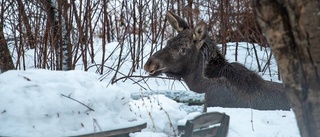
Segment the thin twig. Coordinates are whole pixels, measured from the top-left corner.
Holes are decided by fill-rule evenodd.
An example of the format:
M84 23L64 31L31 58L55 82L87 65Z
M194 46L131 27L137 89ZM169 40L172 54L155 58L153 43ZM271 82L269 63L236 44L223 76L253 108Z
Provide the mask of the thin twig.
M251 121L252 131L254 131L253 118L253 109L251 109Z
M93 109L81 102L75 99L70 97L71 93L69 96L67 96L63 94L60 95L67 98L68 98L77 102L86 107L91 111L94 111L94 109Z
M103 130L101 129L100 125L98 122L95 118L93 118L93 125L96 132L96 126L98 127L99 131L101 132ZM95 125L97 125L95 126Z
M176 135L177 137L177 132L174 126L173 127L173 123L168 112L164 109L159 101L159 99L156 99L158 104L159 107L160 105L160 110L162 110L166 113L165 114L167 117L169 121L170 126L172 129L175 137Z

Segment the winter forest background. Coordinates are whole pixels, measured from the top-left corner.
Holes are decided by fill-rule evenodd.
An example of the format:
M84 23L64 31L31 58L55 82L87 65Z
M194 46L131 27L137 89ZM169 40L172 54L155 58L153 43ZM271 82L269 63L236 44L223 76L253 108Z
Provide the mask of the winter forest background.
M320 24L320 2L316 0L287 1L283 0L272 1L264 0L136 0L0 0L0 72L5 82L13 74L18 80L21 73L26 71L19 71L8 73L3 72L14 69L20 70L47 69L46 71L39 71L31 78L37 78L47 74L51 70L64 70L51 72L74 72L68 70L78 70L94 72L98 74L100 82L127 84L121 87L132 92L139 92L139 89L132 90L132 86L139 86L141 91L151 89L144 78L150 79L142 68L147 59L155 52L165 46L167 40L176 34L166 21L165 13L170 10L182 17L192 26L203 19L208 25L208 30L214 42L218 44L223 54L227 56L229 60L238 61L248 58L255 60L248 62L242 63L262 76L269 75L275 79L282 80L278 72L282 71L284 83L292 92L286 92L294 109L296 119L299 127L301 136L315 136L320 134L319 125L320 117L319 108L320 88L319 84L320 80L320 50L319 46ZM173 80L164 85L172 88L178 83L185 87L183 83ZM13 99L19 103L23 103L16 100L16 95L3 88L1 92L12 95ZM270 66L276 64L273 56L277 57L279 68ZM153 86L156 90L162 85L155 81ZM161 76L163 82L169 78ZM38 81L51 82L42 78ZM63 78L64 74L60 73L58 78ZM173 109L172 114L176 114L177 109ZM64 80L55 80L56 84L60 82ZM268 37L270 45L265 41ZM72 78L77 79L77 73ZM248 63L255 65L251 68ZM135 84L125 82L129 80ZM15 86L8 85L8 89ZM276 129L285 129L269 126ZM8 113L3 110L1 114ZM27 82L31 79L24 78ZM6 82L0 83L7 86ZM232 117L238 116L237 112ZM272 45L272 51L268 48ZM264 120L264 115L260 115ZM3 101L7 103L11 101ZM241 132L243 128L239 128ZM1 125L7 127L11 126Z
M82 64L81 68L85 71L92 69L98 73L106 75L111 71L115 72L112 82L132 76L133 72L142 67L147 58L155 52L165 46L164 42L174 34L173 30L166 21L165 14L168 10L172 11L183 17L191 26L203 19L208 25L209 32L216 43L222 44L221 50L225 55L227 52L226 42L235 42L236 46L236 54L233 56L236 62L238 59L238 42L249 42L253 44L247 47L255 51L254 55L258 64L257 71L262 72L267 72L272 54L271 51L268 55L266 63L259 62L257 50L263 51L269 46L256 21L252 9L250 0L218 0L214 1L194 0L113 0L109 1L101 0L79 0L75 1L55 0L48 1L28 0L1 0L0 14L0 69L4 71L15 68L21 70L25 70L29 68L39 68L53 70L74 70L77 64ZM116 49L121 51L109 53L111 55L102 54L101 61L97 62L94 58L95 55L94 42L97 37L100 42L102 52L109 48L105 43L118 42ZM124 61L131 61L131 70L128 72L118 72ZM117 59L111 64L105 64L113 54L119 54ZM32 58L32 62L26 62L27 58L31 57L24 53L31 50L33 54ZM256 46L252 43L257 43L261 46Z

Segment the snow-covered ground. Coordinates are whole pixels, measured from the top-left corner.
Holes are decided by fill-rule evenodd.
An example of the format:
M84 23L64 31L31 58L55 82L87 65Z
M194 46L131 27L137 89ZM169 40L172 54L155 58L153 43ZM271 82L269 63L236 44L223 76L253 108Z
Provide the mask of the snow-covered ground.
M186 104L178 103L162 94L163 92L189 96L197 98L202 96L187 90L182 82L177 81L152 78L146 79L138 84L134 84L134 81L120 81L112 85L109 82L113 75L111 74L103 78L101 83L101 76L97 74L92 70L85 72L81 71L81 65L79 65L77 70L64 72L35 69L29 69L25 71L17 70L8 71L0 75L0 136L66 136L83 134L109 130L126 127L147 122L148 126L140 132L129 134L133 137L156 137L177 136L177 125L182 124L189 119L201 114L202 106L187 106ZM230 116L230 123L228 137L300 137L295 117L292 111L261 111L250 109L232 108L210 107L208 111L216 111L225 113ZM239 49L238 60L252 70L256 70L257 65L252 51L251 44L241 43ZM271 60L272 67L270 69L269 73L258 73L268 80L278 81L276 76L277 70L275 60ZM227 52L227 59L233 62L234 54L234 43L229 43L230 47ZM268 51L257 51L261 62L265 62L265 56L269 55ZM130 65L123 65L120 71L127 72ZM144 74L144 70L138 70L135 75ZM116 47L117 43L111 43L107 47ZM141 98L131 98L140 94ZM143 87L148 87L146 91ZM98 61L99 55L96 57Z

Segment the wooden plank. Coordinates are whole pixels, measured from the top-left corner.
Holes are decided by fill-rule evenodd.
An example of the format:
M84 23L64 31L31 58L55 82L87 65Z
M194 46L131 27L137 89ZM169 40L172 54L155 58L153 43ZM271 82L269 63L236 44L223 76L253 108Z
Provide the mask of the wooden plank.
M218 136L217 136L217 132L219 129L219 127L215 127L207 129L194 132L191 137L220 137Z
M202 130L196 131L193 132L192 137L226 137L228 132L229 125L229 121L230 117L229 116L224 114L223 118L222 118L219 126L211 127L212 128L207 128Z
M217 132L216 137L226 137L228 132L229 126L230 117L228 115L224 115L222 120L221 123L221 124Z
M184 136L181 137L191 137L193 133L194 125L191 121L188 120L185 127L184 132Z
M217 124L220 123L225 114L223 113L213 112L209 112L211 113L206 113L198 116L191 120L191 121L194 125L194 129L196 129L205 128L211 125Z
M113 130L101 132L87 134L75 136L72 137L129 137L129 133L136 132L138 132L145 128L146 128L147 124L145 123L141 124L136 126L125 128Z
M188 120L185 126L178 126L179 133L185 133L181 136L184 137L226 137L228 132L229 125L229 121L230 117L227 115L223 113L215 112L209 112L211 113L206 113L198 116L191 120Z

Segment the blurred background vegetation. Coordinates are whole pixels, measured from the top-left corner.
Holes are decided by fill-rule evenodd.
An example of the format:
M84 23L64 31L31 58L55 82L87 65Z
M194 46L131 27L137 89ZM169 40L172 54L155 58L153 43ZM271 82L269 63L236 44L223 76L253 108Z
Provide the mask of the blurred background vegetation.
M167 10L172 11L182 17L192 26L203 19L208 25L209 32L215 42L222 45L221 50L223 54L227 54L227 48L226 43L231 42L235 42L236 50L238 46L238 42L247 42L252 43L252 47L256 51L268 47L265 36L261 32L253 13L250 0L143 0L47 0L43 1L35 0L0 0L0 70L5 71L11 69L19 69L24 70L29 67L56 70L73 70L78 62L84 63L82 69L86 71L94 66L97 73L104 74L108 68L117 72L126 58L131 62L131 69L129 73L124 75L130 76L138 69L142 68L148 57L158 50L165 46L165 41L176 33L168 25L165 14ZM111 47L106 46L111 42L118 42L117 48L121 52L104 53L98 63L94 57L97 44L101 47L102 52ZM111 54L119 54L115 62L111 65L106 65L106 61L110 59ZM32 62L26 62L27 51L33 50ZM258 67L258 71L265 71L263 67ZM237 52L234 56L236 61L238 57ZM256 43L261 46L256 47L253 43ZM94 42L98 38L101 42Z

